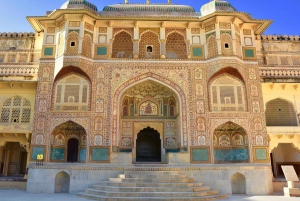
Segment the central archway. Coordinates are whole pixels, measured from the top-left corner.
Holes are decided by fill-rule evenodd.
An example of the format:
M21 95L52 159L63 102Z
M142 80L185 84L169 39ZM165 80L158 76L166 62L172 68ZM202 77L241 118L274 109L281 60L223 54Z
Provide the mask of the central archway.
M155 130L152 128L148 127L142 130L141 130L137 136L136 145L136 161L139 162L161 162L161 143L160 134Z

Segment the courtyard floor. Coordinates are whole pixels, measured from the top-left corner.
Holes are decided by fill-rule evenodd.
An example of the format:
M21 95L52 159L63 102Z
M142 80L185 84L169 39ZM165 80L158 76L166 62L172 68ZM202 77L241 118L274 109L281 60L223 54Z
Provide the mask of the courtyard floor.
M32 194L25 192L27 191L19 190L0 190L0 200L3 201L55 201L88 201L88 199L82 198L77 197L75 194ZM235 196L230 196L225 200L246 201L299 201L300 197L290 197L292 198L282 196L282 195L277 194L279 195L261 196L240 196L234 195Z

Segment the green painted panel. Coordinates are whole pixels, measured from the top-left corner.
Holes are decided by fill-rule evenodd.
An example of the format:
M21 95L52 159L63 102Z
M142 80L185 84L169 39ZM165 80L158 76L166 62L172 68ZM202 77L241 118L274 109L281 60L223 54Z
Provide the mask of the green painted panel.
M51 47L48 47L44 49L44 56L52 56L53 54L53 49L55 48Z
M252 49L245 49L245 56L247 57L254 58L254 50Z
M86 148L80 148L79 157L81 162L85 162L86 160Z
M97 47L97 55L107 55L107 47Z
M108 148L92 148L92 161L108 161L109 157L108 159L109 152Z
M192 161L197 162L197 161L200 162L204 162L209 160L208 155L208 149L204 148L199 148L197 149L192 149Z
M255 149L256 153L256 159L259 160L267 160L268 159L267 156L267 150L264 148L257 148Z
M37 155L42 154L44 155L45 153L45 148L43 147L33 147L32 150L31 158L32 160L36 160L37 159Z
M193 56L197 56L202 57L203 55L203 51L201 47L194 47L193 50Z
M65 149L63 148L52 148L51 151L51 160L59 160L64 161L65 153Z

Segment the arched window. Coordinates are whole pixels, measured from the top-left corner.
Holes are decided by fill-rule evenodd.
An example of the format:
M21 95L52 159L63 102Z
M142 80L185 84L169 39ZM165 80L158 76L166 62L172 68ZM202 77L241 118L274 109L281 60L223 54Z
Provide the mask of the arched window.
M266 122L267 126L297 126L297 120L296 113L292 104L289 102L285 100L278 98L267 102L266 107L266 111L265 116L266 114Z
M74 111L83 110L88 110L89 103L89 99L90 83L84 78L74 74L71 74L58 81L55 87L55 89L54 110Z
M30 123L31 109L31 105L30 101L26 99L19 96L15 96L6 100L3 104L2 108L1 115L0 123Z
M68 41L66 49L67 54L77 55L78 54L79 40L79 34L77 32L73 31L70 33L69 33L68 37ZM60 35L60 43L59 45L63 45L65 44L60 44L63 43L63 35ZM62 53L62 49L59 54L60 56Z
M243 82L236 78L227 74L215 78L211 83L210 88L210 95L211 111L217 112L218 111L226 112L226 111L230 112L235 111L246 111L246 103L245 90Z
M115 58L132 58L133 56L133 43L132 38L130 34L124 31L121 32L115 35L112 46L112 57Z
M173 32L175 33L171 33L167 38L166 43L166 56L167 58L182 59L186 59L187 57L187 52L185 40L184 36L176 32Z

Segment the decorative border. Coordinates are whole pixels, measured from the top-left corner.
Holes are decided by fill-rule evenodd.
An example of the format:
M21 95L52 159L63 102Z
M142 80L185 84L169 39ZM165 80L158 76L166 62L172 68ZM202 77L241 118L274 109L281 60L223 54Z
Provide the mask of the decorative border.
M44 155L44 161L46 161L46 145L39 145L35 146L31 146L30 151L30 161L35 161L38 159L36 158L32 158L33 156L33 149L36 148L43 148L44 150L43 157Z
M191 58L200 59L205 59L205 52L204 45L191 45L190 48L190 56ZM201 48L202 50L202 56L194 56L193 53L193 48Z
M99 44L95 44L94 49L94 57L95 59L102 58L108 58L110 54L109 48L110 50L109 45ZM97 48L99 47L105 47L107 51L106 50L106 55L98 55L97 52Z
M54 45L44 45L42 49L42 56L41 54L42 58L55 58L56 48L56 46ZM46 47L47 48L53 48L53 50L52 55L46 55L44 54L45 52Z
M261 146L257 146L253 147L253 152L254 162L257 163L266 163L270 162L269 149L270 148L263 146L265 147ZM266 152L266 157L268 158L264 159L257 159L256 152L257 149L264 149Z
M207 163L211 163L210 147L208 146L197 146L193 147L190 147L190 163L192 164ZM207 155L208 160L204 161L194 161L193 158L193 150L195 149L206 149L208 154L208 157Z
M90 150L89 154L90 162L99 163L110 163L110 147L108 146L90 146ZM93 149L100 149L98 148L103 149L107 149L108 151L108 160L93 160L92 157L92 153Z
M50 161L53 162L66 162L67 155L66 152L67 151L65 146L51 146ZM64 158L65 159L61 160L52 159L52 150L53 148L62 149L64 149Z
M245 47L246 46L242 47L243 55L243 59L246 60L256 60L257 59L256 52L256 48L254 47L247 47L249 46ZM247 51L245 50L253 50L254 56L255 57L247 57L245 52Z

